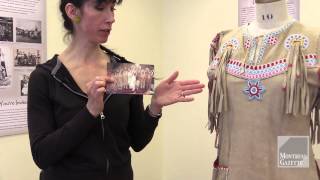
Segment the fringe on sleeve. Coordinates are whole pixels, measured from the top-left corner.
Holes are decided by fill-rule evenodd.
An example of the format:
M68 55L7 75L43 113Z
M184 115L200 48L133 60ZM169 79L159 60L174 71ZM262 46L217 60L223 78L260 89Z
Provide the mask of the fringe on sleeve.
M224 32L220 32L214 39L211 44L210 53L210 58L209 60L210 64L215 63L212 61L218 60L217 64L215 65L213 73L208 73L209 78L208 89L209 87L208 110L208 128L211 133L216 130L216 135L215 146L218 147L219 128L218 130L219 125L219 121L221 121L222 117L222 113L228 109L226 75L226 66L232 54L233 47L227 46L223 52L219 53L218 52ZM213 68L212 66L208 69Z
M285 99L285 110L286 114L298 115L299 114L303 115L307 115L310 109L310 96L309 87L307 81L307 70L304 64L304 56L300 42L296 42L290 50L286 59L288 64L288 71L286 72L285 81L286 86L285 87L286 96Z

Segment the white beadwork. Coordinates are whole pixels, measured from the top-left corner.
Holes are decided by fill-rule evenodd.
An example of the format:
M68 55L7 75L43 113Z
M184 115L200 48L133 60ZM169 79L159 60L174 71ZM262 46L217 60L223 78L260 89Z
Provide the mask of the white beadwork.
M237 50L239 48L239 44L240 44L238 40L235 38L233 38L223 44L222 48L221 49L221 53L223 53L228 46L231 46L233 50Z
M286 71L288 70L288 66L286 62L286 59L280 59L269 62L271 63L256 65L247 65L249 64L244 65L243 62L242 63L240 59L230 59L227 65L227 66L226 70L228 74L244 79L266 79L282 74ZM317 67L320 65L316 54L307 54L304 59L305 65L307 68ZM215 57L213 61L211 63L209 67L210 70L215 70L220 60L219 58ZM243 74L242 68L245 67L245 71Z
M291 48L295 42L299 42L302 48L302 49L306 49L310 46L309 45L310 42L308 37L304 35L300 34L292 34L290 35L286 38L284 46L286 47L284 48L290 49L291 49Z
M244 40L245 42L250 41L250 46L249 50L248 63L251 65L256 65L261 63L263 59L265 52L265 51L269 44L270 45L275 45L278 43L278 39L277 36L281 33L287 30L294 22L295 21L292 21L288 23L280 28L279 30L265 34L263 37L262 43L260 49L258 49L258 55L256 63L255 63L254 59L256 50L257 50L258 39L257 38L250 35L249 33L248 26L247 28L243 35L244 36Z

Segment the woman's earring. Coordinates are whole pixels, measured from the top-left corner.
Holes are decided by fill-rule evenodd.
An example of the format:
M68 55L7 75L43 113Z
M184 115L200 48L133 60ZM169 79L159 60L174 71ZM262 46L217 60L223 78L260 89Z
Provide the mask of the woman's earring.
M79 24L81 20L80 16L76 16L73 18L73 22L76 24Z

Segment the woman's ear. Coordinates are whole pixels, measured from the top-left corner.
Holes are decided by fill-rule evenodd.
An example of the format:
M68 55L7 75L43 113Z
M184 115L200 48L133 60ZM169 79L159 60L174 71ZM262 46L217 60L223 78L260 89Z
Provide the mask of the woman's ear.
M78 23L79 20L80 22L80 9L75 6L75 5L71 3L67 3L65 7L65 11L68 17L74 22Z

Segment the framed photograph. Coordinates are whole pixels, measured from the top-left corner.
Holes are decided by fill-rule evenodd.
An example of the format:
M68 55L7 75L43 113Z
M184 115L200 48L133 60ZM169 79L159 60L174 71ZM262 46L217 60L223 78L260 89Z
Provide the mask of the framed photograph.
M12 57L11 53L11 49L8 47L4 46L0 46L0 88L6 88L11 87L12 81L12 62L11 57Z
M0 17L0 41L6 41L13 42L13 18L9 17Z
M16 32L16 42L35 43L41 43L41 21L37 21L24 19L17 19Z
M107 93L118 94L142 94L149 95L154 94L154 65L141 64L123 63L109 63L107 67L108 76L112 77L114 79L114 83L107 84Z
M28 88L29 76L31 75L27 74L24 74L19 77L20 81L20 95L23 96L27 96L28 94Z
M38 64L40 63L41 58L41 54L39 49L25 48L15 48L13 53L14 57L14 66L17 67L34 67Z

